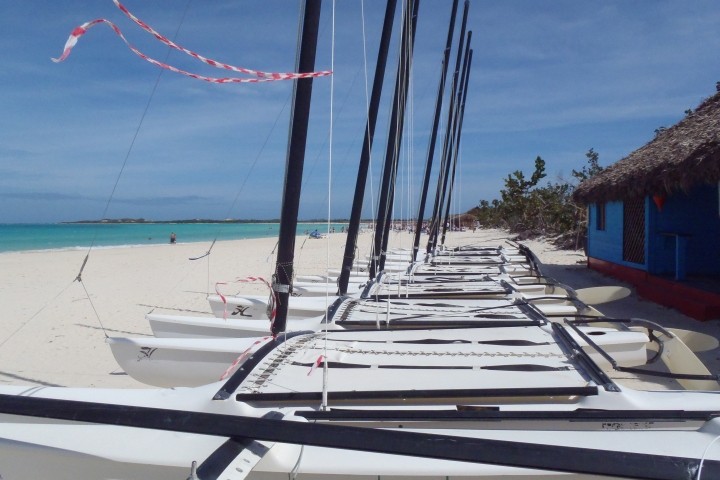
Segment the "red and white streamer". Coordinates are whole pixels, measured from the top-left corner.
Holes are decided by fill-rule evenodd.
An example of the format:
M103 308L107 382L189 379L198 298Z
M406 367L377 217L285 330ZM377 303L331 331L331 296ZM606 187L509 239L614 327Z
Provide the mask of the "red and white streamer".
M217 294L221 299L224 305L223 319L227 320L227 297L221 293L219 287L222 285L228 285L234 283L263 283L268 289L270 293L268 308L268 318L270 319L271 327L272 328L277 312L277 296L270 283L262 277L248 277L244 278L238 278L232 281L222 282L217 282L215 285L215 290Z
M241 363L245 361L252 352L255 347L269 339L271 337L264 337L256 341L248 348L228 367L219 380L223 380L228 377L233 370Z
M147 24L133 15L130 11L117 0L113 0L117 7L135 23L165 45L182 52L210 66L252 76L248 78L228 77L210 77L188 72L149 57L130 44L121 31L114 23L106 19L98 19L87 22L75 28L71 33L64 47L62 55L58 58L51 59L56 63L64 61L69 55L81 36L85 34L91 27L100 24L107 24L123 41L133 53L152 64L165 69L196 79L212 83L256 83L283 80L320 77L331 75L332 71L324 71L301 73L264 72L231 65L207 58L197 53L187 49L173 42L153 29Z
M322 365L325 359L324 355L320 355L313 364L307 374L307 376L311 375L320 365Z

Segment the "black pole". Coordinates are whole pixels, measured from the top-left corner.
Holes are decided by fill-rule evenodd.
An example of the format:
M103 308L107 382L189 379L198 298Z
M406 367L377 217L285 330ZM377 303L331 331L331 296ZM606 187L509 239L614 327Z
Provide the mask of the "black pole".
M447 229L447 218L443 214L443 210L448 208L448 203L447 199L449 190L448 184L451 180L454 173L453 160L453 153L455 145L463 83L465 75L469 53L469 48L472 34L471 30L468 34L463 57L463 63L462 70L459 77L454 105L452 120L449 130L449 140L447 151L444 152L445 156L445 175L443 179L443 187L439 205L437 230L433 242L433 248L437 248L441 230L444 236Z
M419 0L415 0L410 21L410 38L407 44L407 48L403 49L406 53L402 66L403 75L401 76L402 82L400 86L402 94L398 106L397 126L393 129L397 137L392 143L388 142L388 146L393 145L392 158L392 167L388 196L388 207L385 211L386 215L382 240L382 244L380 252L379 269L383 270L384 268L392 218L396 180L398 171L398 167L404 124L405 110L407 103L407 99L416 28L419 5Z
M312 78L294 80L293 105L286 161L286 168L281 215L277 258L275 273L273 277L273 289L277 298L277 311L272 327L273 336L284 331L286 327L288 304L292 283L295 241L302 181L302 177L313 83ZM296 62L296 71L301 73L314 71L318 30L321 7L321 0L306 0L300 35L301 39Z
M450 102L448 110L448 117L442 150L442 158L438 176L438 181L435 198L426 251L428 253L435 247L440 219L441 201L444 194L444 181L447 175L447 154L449 146L452 122L454 115L455 105L459 79L461 60L463 56L463 46L465 42L465 36L469 6L466 1L464 10L455 64L450 91Z
M441 153L441 161L439 170L433 209L429 231L426 253L430 253L435 247L435 240L437 236L439 224L439 213L441 209L442 201L442 197L444 193L444 182L447 175L447 152L449 148L450 137L450 133L452 125L452 113L455 109L455 86L457 85L459 73L456 70L453 74L452 86L450 96L450 101L448 111L448 122L446 125L446 130Z
M447 226L449 222L449 215L456 174L456 169L464 115L466 98L473 52L470 48L467 63L467 69L464 76L459 113L458 112L457 129L453 149L453 164L446 206L445 219L443 226L443 231L441 241L442 246L445 242Z
M385 157L378 200L374 238L368 272L370 280L375 277L379 269L380 252L382 251L382 240L385 234L385 225L389 191L393 167L392 166L392 146L396 140L396 126L398 115L398 107L400 91L400 85L402 84L403 66L405 55L405 46L407 45L408 25L411 12L411 0L405 0L402 23L398 61L396 69L396 75L389 128Z
M402 29L399 55L392 110L389 125L389 129L381 188L379 196L373 248L369 270L369 278L372 279L377 275L378 267L382 268L379 261L384 260L383 254L383 240L386 235L386 224L389 229L391 197L391 182L398 155L393 152L398 151L400 143L403 113L399 110L404 107L407 92L405 71L408 70L410 50L414 41L414 36L419 0L406 0L405 17Z
M338 281L338 295L346 295L350 275L354 261L365 190L376 123L386 67L388 53L392 32L397 0L388 0L387 2L379 49L370 101L364 138L350 219L348 228L342 267L340 277Z
M450 112L451 118L448 123L448 136L449 140L443 153L444 157L444 173L441 192L439 199L437 215L438 220L432 245L434 250L437 246L442 221L442 231L445 232L447 227L443 215L443 209L447 202L448 188L448 183L451 178L451 172L453 155L452 155L455 143L458 123L458 117L462 91L462 86L467 64L472 32L470 31L467 36L464 50L459 48L458 52L463 52L463 58L462 69L458 77L452 111Z
M445 233L447 226L445 217L443 213L447 206L447 199L449 187L448 184L451 180L452 176L451 170L453 167L453 152L455 144L458 122L458 118L462 93L462 89L469 53L469 49L472 32L468 32L463 58L462 70L458 78L457 90L455 93L454 107L452 113L452 119L449 123L448 134L449 132L449 141L447 145L447 150L443 152L444 156L445 166L442 188L439 205L437 230L433 240L433 248L437 248L440 232Z
M448 66L458 4L458 0L454 0L452 6L451 15L442 65L441 75L436 100L434 116L432 129L428 147L424 177L415 229L414 239L411 262L415 261L419 249L419 245L427 198L427 193L429 186L439 123L441 113ZM465 1L465 10L467 10L469 4L468 0Z

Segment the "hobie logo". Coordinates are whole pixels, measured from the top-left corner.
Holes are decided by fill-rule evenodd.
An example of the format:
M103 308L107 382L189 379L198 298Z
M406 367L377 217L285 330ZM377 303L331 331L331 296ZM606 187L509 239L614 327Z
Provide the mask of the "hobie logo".
M231 313L231 316L237 316L237 315L245 317L252 317L252 315L245 315L245 311L246 311L251 307L249 306L237 306L235 310Z
M145 359L149 359L157 349L158 348L145 347L141 347L140 351L138 354L137 361L141 361ZM1 476L0 479L1 480Z

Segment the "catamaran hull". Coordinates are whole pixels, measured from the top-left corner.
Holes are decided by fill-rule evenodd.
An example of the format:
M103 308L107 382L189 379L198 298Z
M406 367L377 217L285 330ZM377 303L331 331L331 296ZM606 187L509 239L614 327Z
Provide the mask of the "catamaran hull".
M158 387L194 387L218 381L227 375L228 370L241 355L255 344L260 343L261 339L255 338L243 338L202 340L204 339L110 338L106 340L118 364L126 373L139 382Z
M208 299L213 315L219 318L245 318L268 319L267 310L268 301L267 296L249 295L236 296L232 295L223 296L217 295L209 295Z
M217 338L235 338L258 337L270 335L270 320L263 321L243 319L223 319L212 317L196 317L173 315L147 314L146 317L153 333L156 338L194 338L198 339ZM291 318L287 320L287 330L318 330L322 324L322 316L302 318L295 319Z
M226 296L224 301L219 295L210 295L207 300L215 317L231 319L252 319L270 321L267 313L268 305L268 297L254 296ZM328 297L328 289L321 290L324 292L321 298L290 297L288 309L288 318L304 318L313 317L323 314L329 304L338 298L335 294L336 287Z
M38 423L26 417L0 416L0 475L7 480L32 480L43 479L64 480L172 480L190 478L192 462L201 463L220 448L226 438L191 434L166 432L135 428L87 424ZM463 462L306 446L301 449L292 445L274 444L248 473L230 459L219 456L218 463L228 462L228 468L219 476L211 477L230 480L329 479L335 480L404 479L526 479L530 480L569 479L638 478L634 475L602 476ZM630 452L654 455L684 455L698 459L716 434L717 425L710 425L717 420L708 422L705 430L683 431L548 431L490 430L483 432L440 431L496 440L537 442L541 445L581 446L603 452L608 449L617 453L617 471L622 471L624 453ZM709 451L705 462L718 462L718 454ZM689 480L697 477L690 468L686 476L677 476ZM566 458L564 464L573 465L573 458ZM105 448L102 454L96 446Z
M94 479L137 479L174 480L186 478L191 470L187 467L122 462L65 449L0 438L0 473L3 479L31 480L36 479L71 480ZM85 435L80 431L74 431L72 435Z
M118 364L132 378L144 384L160 387L193 387L210 384L228 376L235 369L234 365L248 357L255 350L268 341L269 337L257 338L134 338L109 338L107 341ZM648 338L644 333L628 331L624 332L598 327L584 327L579 329L614 357L619 365L628 366L640 365L646 363ZM487 328L473 330L472 336L485 342L507 341L505 337L507 330ZM610 364L574 332L570 333L600 367L609 368ZM427 330L427 335L433 338L442 336L453 337L458 333L453 329L445 330ZM307 368L301 375L309 375L312 369ZM388 338L384 335L377 338ZM539 352L538 357L545 355Z

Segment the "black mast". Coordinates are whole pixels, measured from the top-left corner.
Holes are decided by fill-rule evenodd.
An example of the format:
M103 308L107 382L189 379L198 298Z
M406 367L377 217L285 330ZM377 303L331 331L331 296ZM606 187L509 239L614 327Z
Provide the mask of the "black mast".
M454 115L459 80L461 61L463 57L463 46L465 42L465 36L467 21L467 17L469 5L466 2L461 25L461 29L456 57L456 62L450 90L450 102L448 110L448 117L442 151L442 158L435 198L427 246L426 250L428 253L436 246L441 208L441 201L444 194L445 182L448 172L447 161L448 163L447 153L450 146L452 123Z
M446 206L449 187L448 184L451 178L451 169L453 166L453 152L455 143L463 84L469 52L469 48L472 32L468 32L463 58L463 63L462 70L458 78L457 89L455 93L455 98L453 103L452 116L448 123L448 136L449 140L443 153L444 157L444 171L441 192L438 205L436 229L432 245L433 249L437 248L440 232L445 232L447 225L443 223L446 219L442 214Z
M285 330L293 273L294 252L305 151L313 82L312 78L295 79L293 97L293 105L286 161L285 182L283 196L276 268L273 277L273 289L278 299L276 317L272 325L272 334L276 335ZM321 7L321 0L306 0L300 34L300 47L297 54L296 71L302 73L314 71L318 30Z
M372 280L384 265L385 254L391 219L391 208L394 195L394 180L396 173L404 119L404 110L407 97L410 65L415 36L419 0L406 0L406 14L402 29L398 67L393 100L393 107L389 124L389 129L382 183L378 204L377 219L372 258L370 263L369 276Z
M441 112L450 53L452 45L452 41L458 4L458 0L453 1L450 21L442 65L441 74L436 100L433 124L427 154L423 186L421 190L421 195L415 229L414 242L412 252L411 262L415 261L418 252L427 196L431 174L438 129ZM464 6L464 18L466 18L470 0L466 0Z
M450 209L456 173L457 160L459 151L459 147L464 116L465 102L466 98L473 52L469 47L470 35L468 37L468 57L464 66L463 79L460 94L461 100L456 122L457 124L453 146L452 159L452 172L450 178L450 185L447 196L445 215L443 225L443 231L441 240L441 244L444 245L446 236L447 227L449 220Z
M389 49L397 0L388 0L384 20L370 101L364 138L350 219L348 228L342 267L340 276L338 280L338 295L346 295L350 275L354 261L363 202L375 129Z

